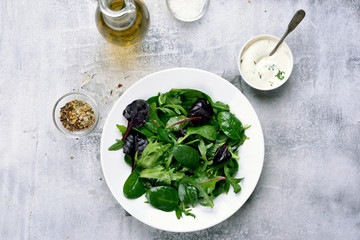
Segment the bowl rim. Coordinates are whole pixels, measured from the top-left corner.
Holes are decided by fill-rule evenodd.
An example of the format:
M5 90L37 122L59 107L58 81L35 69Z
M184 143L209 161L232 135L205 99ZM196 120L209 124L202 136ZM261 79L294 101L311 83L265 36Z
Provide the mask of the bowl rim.
M261 34L253 37L248 40L242 47L239 53L237 60L237 65L242 79L250 86L255 89L262 91L270 91L278 88L285 84L292 74L294 62L293 61L293 56L292 52L290 48L286 43L287 42L283 41L284 46L289 50L289 54L290 58L291 68L290 72L287 76L281 83L281 84L270 87L260 87L255 85L247 80L244 76L240 65L241 57L248 46L257 40L263 38L270 38L275 39L279 41L281 39L273 35L267 34Z
M84 93L78 92L70 92L65 94L58 99L54 105L52 113L52 116L53 122L55 126L59 131L61 133L67 137L72 138L79 138L84 137L90 134L96 129L99 119L99 110L98 105L94 99L88 95ZM94 111L95 117L95 121L92 127L82 134L76 135L77 134L72 134L69 132L65 131L63 126L59 126L59 125L56 120L56 110L60 102L67 97L74 95L80 95L85 98L91 103L88 104L90 104Z

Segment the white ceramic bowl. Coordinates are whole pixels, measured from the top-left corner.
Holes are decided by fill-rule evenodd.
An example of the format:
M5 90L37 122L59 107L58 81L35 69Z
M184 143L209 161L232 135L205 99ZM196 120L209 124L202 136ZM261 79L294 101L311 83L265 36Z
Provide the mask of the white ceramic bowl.
M252 44L258 40L264 38L269 38L277 41L281 40L279 38L272 35L264 34L263 35L259 35L252 38L245 43L241 49L237 59L237 63L240 74L243 80L250 86L258 90L265 91L273 90L278 88L284 84L289 78L292 72L293 68L293 56L291 51L287 44L284 42L282 43L288 51L289 53L289 59L291 67L290 71L281 82L280 84L277 84L273 86L265 87L258 86L253 83L247 79L246 78L241 68L241 62L242 56L247 48Z

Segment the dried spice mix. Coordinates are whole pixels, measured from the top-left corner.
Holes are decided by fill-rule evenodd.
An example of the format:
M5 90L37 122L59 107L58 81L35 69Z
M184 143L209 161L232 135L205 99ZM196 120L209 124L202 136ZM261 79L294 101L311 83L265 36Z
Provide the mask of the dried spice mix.
M62 124L67 130L72 131L78 131L90 128L94 123L95 121L95 115L93 110L91 106L87 103L81 100L73 100L65 104L60 110L60 120Z

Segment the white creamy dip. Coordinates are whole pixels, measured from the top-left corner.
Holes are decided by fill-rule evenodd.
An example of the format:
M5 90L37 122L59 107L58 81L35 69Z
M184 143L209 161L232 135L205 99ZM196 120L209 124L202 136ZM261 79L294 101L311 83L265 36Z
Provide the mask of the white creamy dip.
M260 36L247 44L242 53L240 59L240 68L244 79L248 82L256 87L263 89L272 89L283 84L287 79L291 73L293 64L292 55L288 46L284 43L281 44L275 53L271 56L268 55L274 48L279 40L270 36Z

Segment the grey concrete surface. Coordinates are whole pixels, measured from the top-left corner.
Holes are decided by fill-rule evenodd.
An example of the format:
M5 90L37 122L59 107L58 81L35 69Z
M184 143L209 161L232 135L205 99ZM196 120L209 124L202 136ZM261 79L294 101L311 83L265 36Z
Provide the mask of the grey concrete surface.
M178 22L168 13L164 0L145 0L151 15L151 26L147 36L141 44L132 48L122 49L108 43L98 34L94 21L95 5L89 0L50 0L44 1L0 0L0 239L262 239L338 239L355 240L360 238L360 0L291 0L287 1L243 0L213 0L205 17L197 22L189 24ZM258 114L264 130L266 148L265 161L262 176L252 196L242 208L226 221L209 229L192 233L171 233L154 229L125 214L124 210L114 199L105 183L100 164L99 147L104 119L120 93L142 77L159 70L182 66L204 69L224 77L237 86L250 101ZM276 91L265 93L251 89L238 75L236 60L241 47L250 37L265 33L281 36L294 12L302 7L307 13L306 18L286 40L294 54L294 71L288 82ZM69 139L57 132L50 117L53 105L61 95L74 90L95 92L102 101L102 119L96 132L89 137L77 140ZM108 93L113 89L117 90L112 96ZM118 83L124 85L118 90Z

